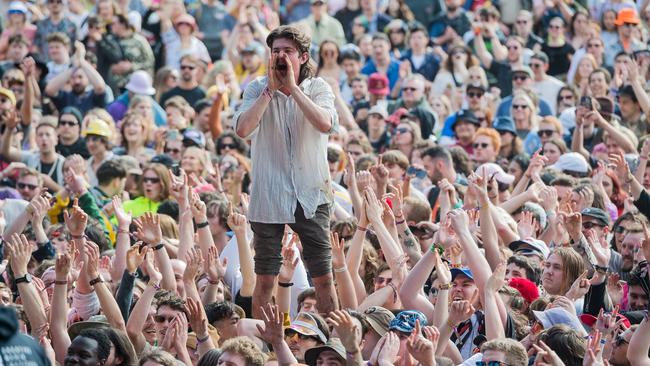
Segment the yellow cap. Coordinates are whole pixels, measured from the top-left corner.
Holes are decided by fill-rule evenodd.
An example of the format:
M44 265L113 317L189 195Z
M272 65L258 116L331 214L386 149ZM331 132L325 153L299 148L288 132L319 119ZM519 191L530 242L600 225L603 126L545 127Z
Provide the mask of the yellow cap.
M14 93L10 90L3 87L0 87L0 95L7 97L12 103L15 107L16 103L16 98Z
M89 121L87 126L83 134L84 136L91 135L95 135L105 137L110 139L111 135L111 131L106 122L102 120L98 119L93 119Z

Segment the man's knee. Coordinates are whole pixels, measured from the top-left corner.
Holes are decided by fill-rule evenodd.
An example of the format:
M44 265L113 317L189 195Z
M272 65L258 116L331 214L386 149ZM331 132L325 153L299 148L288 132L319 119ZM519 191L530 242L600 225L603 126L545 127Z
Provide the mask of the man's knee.
M271 275L257 275L256 280L255 293L257 294L268 293L272 292L275 282L275 277L277 276Z

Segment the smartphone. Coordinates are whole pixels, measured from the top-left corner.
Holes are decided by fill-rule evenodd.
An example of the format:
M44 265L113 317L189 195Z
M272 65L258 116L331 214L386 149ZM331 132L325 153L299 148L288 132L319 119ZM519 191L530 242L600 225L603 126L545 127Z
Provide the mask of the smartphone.
M589 110L592 110L593 108L593 102L592 97L588 96L583 96L580 98L579 105L583 107L584 107Z
M422 179L426 178L427 174L425 170L411 166L410 165L407 169L407 175L417 178Z

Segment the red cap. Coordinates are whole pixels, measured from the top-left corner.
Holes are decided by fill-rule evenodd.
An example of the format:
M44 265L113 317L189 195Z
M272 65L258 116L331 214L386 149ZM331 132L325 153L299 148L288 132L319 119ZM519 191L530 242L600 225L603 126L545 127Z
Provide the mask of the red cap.
M389 81L386 75L381 74L377 73L374 73L369 76L368 83L368 89L369 93L382 96L386 96L390 93L389 85Z
M402 116L403 116L409 113L409 111L405 108L400 108L396 110L387 118L387 121L396 125L400 123Z
M593 315L584 313L579 316L579 318L581 322L589 327L593 327L597 320L597 317ZM619 314L618 313L617 320L623 320L622 324L628 329L631 325L630 321L623 315Z
M539 291L536 285L531 281L527 279L521 278L511 278L509 285L510 286L518 290L521 294L524 299L530 304L539 297Z

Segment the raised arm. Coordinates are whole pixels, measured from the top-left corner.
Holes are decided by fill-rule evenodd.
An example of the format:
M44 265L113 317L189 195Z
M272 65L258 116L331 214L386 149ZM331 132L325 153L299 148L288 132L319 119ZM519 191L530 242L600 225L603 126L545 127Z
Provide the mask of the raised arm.
M45 94L50 97L56 97L61 90L65 87L69 80L71 80L72 76L77 69L77 67L71 67L60 73L50 80L46 85L45 90Z
M38 85L34 75L35 63L34 59L30 57L26 57L21 64L21 68L25 75L25 85L23 101L21 108L22 120L22 124L26 126L32 122L32 114L34 103L36 97ZM39 90L37 94L41 94Z
M95 95L101 95L105 93L106 85L102 77L99 73L89 62L85 60L85 54L86 52L84 44L78 41L75 44L75 53L73 58L76 58L76 61L72 61L77 63L79 68L83 70L88 79L89 83L93 86L93 90Z
M208 331L208 323L207 316L205 313L204 307L200 300L196 300L188 296L186 303L186 310L191 328L196 334L198 346L197 347L199 355L199 359L206 353L215 347L211 336Z
M629 344L626 355L629 361L632 366L650 366L650 359L648 356L648 352L650 348L650 324L648 321L648 317L646 316L638 327L634 332Z
M187 252L186 256L182 259L186 264L185 270L183 274L182 278L185 288L186 296L188 299L190 298L200 303L201 299L196 285L196 278L203 259L202 253L200 249L195 247Z
M393 212L396 222L395 222L400 242L404 251L408 256L411 262L412 263L416 263L422 258L421 248L420 244L411 231L407 224L406 219L403 213L403 193L400 186L389 185L388 188L391 195Z
M482 64L486 69L490 69L493 61L493 56L489 52L486 47L481 33L480 33L474 37L474 47L476 51L478 57Z
M240 290L240 295L246 297L252 296L255 287L256 279L254 268L253 254L247 238L247 232L248 224L244 215L235 212L231 204L229 208L229 215L227 221L228 225L235 233L237 244L240 263L240 269L242 276L242 286Z
M330 234L330 240L332 247L332 263L336 285L336 290L341 303L341 308L346 309L356 309L358 305L356 294L353 282L345 262L344 248L345 244L343 239L339 240L338 234L335 232Z
M491 205L487 189L488 179L486 170L484 169L481 176L474 175L470 177L470 187L476 191L479 205L479 212L480 228L482 240L485 251L485 257L491 268L494 269L500 261L500 255L498 237L496 227L493 220L491 212Z
M98 271L99 257L99 247L93 242L87 241L85 246L86 258L86 266L89 279L91 277L90 286L94 287L97 296L103 313L106 317L111 328L123 331L126 331L126 326L118 305L113 295L108 287L100 276Z
M488 280L484 292L485 314L496 314L499 312L497 298L499 296L498 292L503 286L505 282L505 277L506 263L500 262L496 267L492 275ZM486 316L485 319L486 336L488 341L501 338L505 338L505 329L500 317L494 316Z
M112 265L111 274L112 278L116 280L121 277L127 265L127 252L130 246L130 234L129 230L132 219L131 214L125 212L122 206L122 199L118 196L114 196L112 199L113 210L118 223L118 227L115 248L115 252Z
M20 297L26 314L31 326L32 334L36 334L37 331L47 324L47 318L43 304L36 288L32 282L25 279L25 276L29 274L27 268L32 254L31 245L24 235L14 234L10 240L6 241L6 249L9 255L11 268ZM23 278L20 282L15 280Z
M60 254L56 260L55 269L56 276L55 279L55 285L52 298L50 317L50 333L52 341L52 345L55 351L57 363L63 364L67 350L71 342L67 330L68 300L68 283L71 282L70 273L72 258L70 254L74 250ZM74 249L71 245L68 249Z
M243 101L241 107L243 111L235 122L235 130L238 136L246 139L256 129L260 122L263 114L273 98L273 94L280 86L274 75L275 74L271 68L275 67L275 59L272 54L268 66L268 77L267 82L268 86L262 90L257 90L252 87L257 84L254 82L248 85L243 94Z
M165 249L163 251L164 245L162 242L162 235L160 225L160 220L158 215L147 212L135 222L138 227L137 235L140 240L152 247L158 267L162 275L162 280L161 284L164 289L169 291L176 292L176 282L170 259Z
M260 324L256 324L256 327L260 335L260 338L272 346L278 360L278 363L283 366L296 364L297 362L284 338L283 323L284 323L285 313L280 311L278 305L267 304L265 307L261 307L261 311L264 322L264 328Z
M223 107L223 96L228 94L228 88L225 82L223 73L216 76L216 94L213 101L210 111L208 123L210 128L211 136L213 140L217 139L223 132L223 127L221 118L221 114Z
M3 111L0 116L2 121L4 125L4 130L0 142L0 156L4 158L7 162L17 162L21 161L21 156L20 151L12 146L12 137L14 133L14 130L18 124L18 120L14 109Z
M155 293L160 288L159 284L162 279L162 275L155 268L153 254L150 251L145 263L149 277L149 283L140 297L132 311L126 325L127 334L133 345L136 353L140 353L145 349L146 339L142 333L145 324L150 311Z
M650 139L646 139L642 147L641 151L639 155L639 163L634 174L637 181L642 182L643 180L646 168L648 165L648 159L650 155Z

